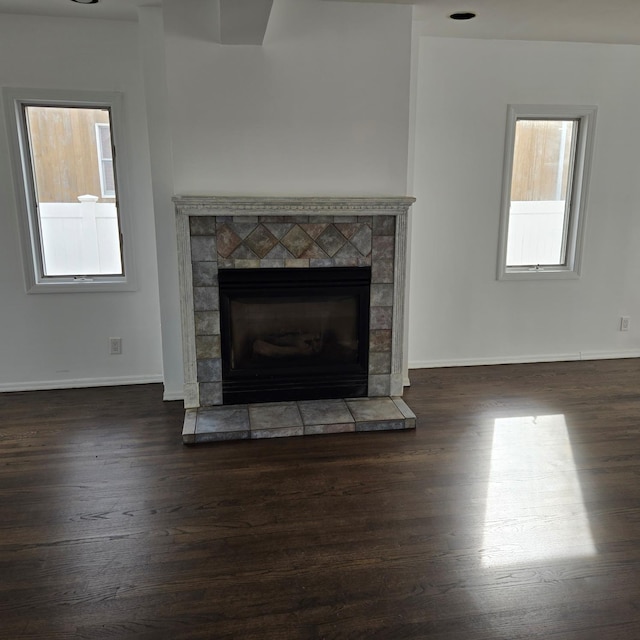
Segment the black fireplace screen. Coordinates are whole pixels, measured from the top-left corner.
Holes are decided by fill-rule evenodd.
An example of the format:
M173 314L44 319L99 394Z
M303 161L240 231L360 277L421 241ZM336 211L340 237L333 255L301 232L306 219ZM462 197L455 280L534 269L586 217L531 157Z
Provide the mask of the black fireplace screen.
M269 297L243 298L231 301L231 315L232 321L231 368L262 368L267 366L284 367L321 366L333 363L357 363L359 342L357 333L358 301L357 296L315 296L303 295L298 298L284 296L275 300Z
M315 269L251 269L221 270L219 276L220 291L223 376L223 403L365 396L367 392L370 268L319 268Z

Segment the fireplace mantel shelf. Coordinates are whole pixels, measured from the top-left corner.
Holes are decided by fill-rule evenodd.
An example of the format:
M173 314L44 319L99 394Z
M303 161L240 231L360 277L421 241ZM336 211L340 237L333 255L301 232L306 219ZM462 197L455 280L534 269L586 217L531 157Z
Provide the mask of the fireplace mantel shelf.
M246 196L177 196L172 199L177 209L188 206L190 215L226 215L220 211L231 211L236 215L240 212L252 212L267 211L271 213L275 212L279 215L296 215L302 212L330 212L335 215L352 215L364 212L377 212L385 214L405 213L416 200L412 197L270 197Z

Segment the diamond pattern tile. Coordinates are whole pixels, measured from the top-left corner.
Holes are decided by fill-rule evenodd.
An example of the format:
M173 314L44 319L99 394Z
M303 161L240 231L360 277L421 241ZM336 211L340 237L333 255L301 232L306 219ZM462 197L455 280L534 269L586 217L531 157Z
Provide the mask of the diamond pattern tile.
M328 227L328 223L308 223L306 224L300 224L301 228L311 237L316 240L320 234Z
M236 222L235 220L231 223L229 225L240 238L244 240L253 232L257 225L256 223L247 221L243 222Z
M317 244L313 244L305 250L300 257L307 259L328 259L329 257Z
M228 225L224 224L219 226L217 232L217 253L224 258L228 258L239 245L241 244L242 240Z
M364 256L368 256L371 252L372 248L372 232L370 227L366 225L360 225L360 227L350 239L351 244Z
M288 260L294 258L292 254L281 244L277 244L265 257L266 259L273 260Z
M257 259L257 255L245 244L241 244L232 254L231 257L235 260L252 260Z
M296 225L282 238L281 243L298 259L310 246L314 244L314 240L298 225Z
M331 224L317 239L318 244L331 258L344 246L347 241L345 237Z
M290 223L276 222L266 222L264 225L276 238L280 239L294 226Z
M350 223L346 223L335 223L335 227L348 239L351 239L354 235L362 226L362 225L356 222Z
M258 225L249 235L245 240L244 244L250 248L259 258L264 258L278 243L278 239L263 225Z
M339 262L341 266L358 266L358 259L362 256L359 252L353 245L346 243L339 251L335 253L333 257Z

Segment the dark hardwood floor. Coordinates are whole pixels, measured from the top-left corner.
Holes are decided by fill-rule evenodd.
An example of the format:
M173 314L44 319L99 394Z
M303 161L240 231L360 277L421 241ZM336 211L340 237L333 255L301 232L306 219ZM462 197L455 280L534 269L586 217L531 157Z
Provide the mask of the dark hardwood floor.
M0 638L85 638L289 640L303 639L566 640L637 640L640 636L640 359L413 371L405 398L419 418L417 431L365 433L186 446L181 443L182 406L179 402L163 403L158 385L0 394Z

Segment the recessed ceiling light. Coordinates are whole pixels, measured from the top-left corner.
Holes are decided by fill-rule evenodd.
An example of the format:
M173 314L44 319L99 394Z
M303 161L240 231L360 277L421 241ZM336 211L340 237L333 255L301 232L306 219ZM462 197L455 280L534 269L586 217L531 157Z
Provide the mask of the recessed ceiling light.
M94 4L98 3L99 0L70 0L73 2L83 4Z
M461 21L468 20L470 20L476 17L476 14L472 12L456 12L449 15L450 19Z

